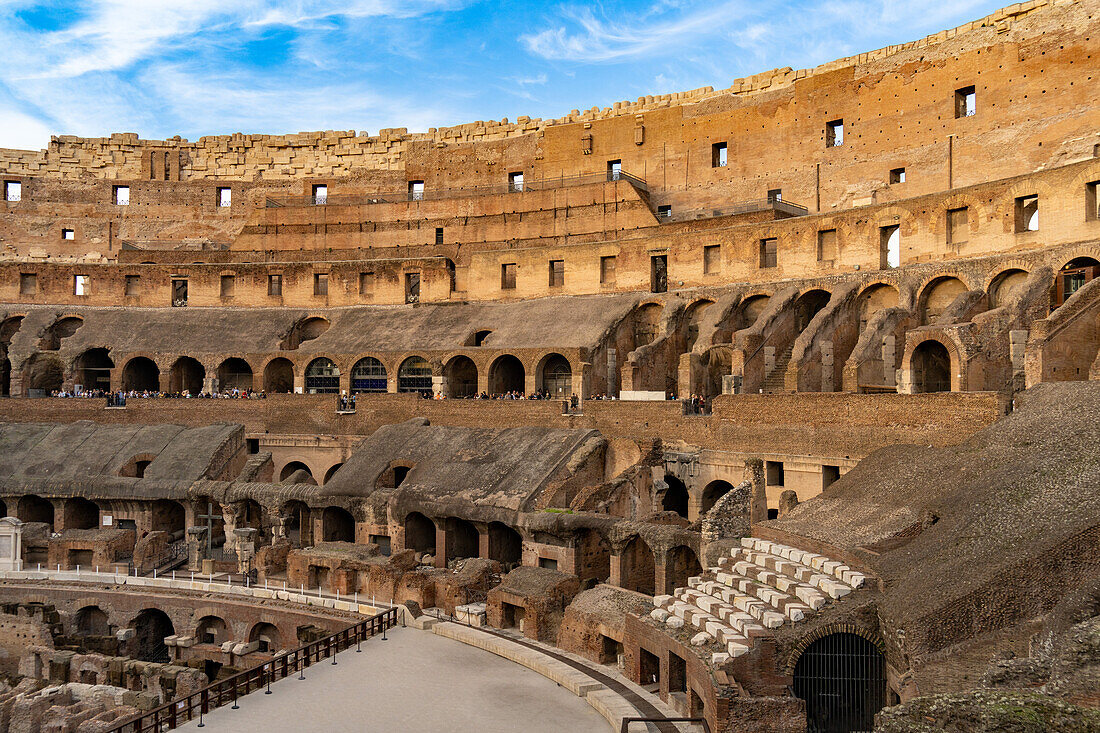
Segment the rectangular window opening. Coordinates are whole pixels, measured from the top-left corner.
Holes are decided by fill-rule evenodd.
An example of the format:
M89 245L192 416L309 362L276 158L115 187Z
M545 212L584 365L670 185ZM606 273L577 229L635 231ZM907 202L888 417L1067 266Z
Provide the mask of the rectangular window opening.
M128 297L135 297L139 295L140 277L139 275L125 275L124 295Z
M6 201L11 202L17 202L21 200L21 182L17 181L5 181L4 186L4 196Z
M968 217L968 207L957 208L947 211L947 238L948 244L955 245L959 245L963 244L967 241L969 232Z
M541 557L539 559L539 567L547 569L556 570L558 569L558 562L556 559Z
M231 297L234 295L235 287L235 275L222 275L220 279L220 293L221 297Z
M271 296L281 297L282 293L282 274L269 274L268 279L268 295Z
M880 269L885 269L900 267L900 225L891 225L880 228Z
M523 192L524 176L523 172L513 172L508 174L509 192Z
M831 465L822 465L822 490L826 489L840 478L840 471L839 466Z
M818 262L830 262L835 260L837 256L837 229L830 229L818 231L817 254L817 258Z
M765 461L766 477L766 484L769 486L783 486L785 478L784 475L784 466L783 462L775 461Z
M777 202L782 201L782 189L770 189L767 193L767 200L769 204L773 204Z
M312 194L313 204L318 205L327 205L328 188L327 185L321 184L316 184L312 186Z
M439 245L444 243L444 229L441 227L437 227L435 230L435 244Z
M37 291L37 275L34 273L22 273L20 276L20 295L34 295Z
M602 256L600 259L600 280L601 284L613 284L616 279L616 256Z
M75 231L70 228L63 228L61 231L61 236L62 240L70 241L75 240Z
M516 288L516 281L517 263L505 263L501 265L501 290L512 290Z
M687 689L687 677L686 660L673 652L669 652L669 667L668 680L670 693L686 693Z
M712 167L717 168L726 167L728 160L727 156L728 150L727 143L723 142L712 144Z
M905 168L895 168L890 171L889 176L889 184L894 185L904 183L906 179L906 175Z
M564 286L564 260L551 260L549 263L549 287L560 287Z
M408 304L420 303L421 276L421 272L410 272L405 274L405 302Z
M672 209L671 205L659 205L657 208L657 217L660 219L670 219L672 215Z
M228 187L219 187L217 190L217 204L219 208L227 208L231 207L232 199L232 189Z
M607 175L609 181L615 181L620 179L622 174L622 165L621 160L611 160L607 162Z
M1095 181L1086 184L1086 220L1100 220L1100 198L1097 197L1100 192L1100 181Z
M844 124L842 119L837 119L826 123L826 147L839 147L843 145L844 139Z
M655 255L651 257L651 292L660 293L667 291L667 255Z
M184 307L188 305L188 281L185 279L172 279L172 300L171 305L174 307Z
M425 186L424 181L408 181L408 196L410 201L419 201L424 199Z
M703 247L703 268L704 274L715 274L721 272L721 249L720 245L708 245Z
M130 190L128 186L115 186L113 190L114 196L114 203L119 206L125 206L130 204Z
M74 275L74 295L79 296L84 296L90 293L90 277L86 275Z
M314 273L314 296L328 296L329 277L329 273Z
M955 118L970 117L976 115L976 90L974 85L965 87L955 90Z
M759 254L760 268L777 268L777 238L767 238L760 241Z
M371 294L373 288L374 278L374 272L362 272L359 274L358 285L359 296L366 296Z
M1039 228L1039 198L1036 194L1017 198L1015 201L1015 226L1016 232L1020 233L1032 231L1037 231Z

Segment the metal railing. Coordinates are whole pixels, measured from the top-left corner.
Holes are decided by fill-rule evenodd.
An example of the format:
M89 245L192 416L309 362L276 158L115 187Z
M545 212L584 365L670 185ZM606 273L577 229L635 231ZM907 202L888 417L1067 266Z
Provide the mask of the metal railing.
M212 710L230 703L236 708L238 698L265 687L270 694L271 683L298 673L299 679L304 679L304 669L332 656L335 665L335 654L354 645L359 649L362 641L378 634L385 636L386 630L396 625L398 611L395 606L329 636L304 645L292 651L143 713L108 729L106 733L150 733L171 730L197 718L202 724L202 717Z
M779 211L794 216L803 216L808 214L808 208L792 202L779 199L766 198L737 202L723 207L705 208L671 212L667 215L658 217L664 221L686 221L757 212L770 210Z
M646 182L642 179L626 172L610 173L595 173L524 181L522 185L506 183L481 186L435 189L427 189L415 192L406 191L370 194L329 194L325 196L296 196L266 197L265 208L300 207L325 205L336 206L359 206L364 205L438 200L496 194L522 194L527 192L549 190L566 187L622 180L642 191L649 191Z

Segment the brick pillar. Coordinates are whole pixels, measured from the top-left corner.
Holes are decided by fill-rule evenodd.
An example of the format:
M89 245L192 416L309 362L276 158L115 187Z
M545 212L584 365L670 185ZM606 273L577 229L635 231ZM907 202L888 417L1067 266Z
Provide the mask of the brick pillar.
M445 521L435 520L436 532L436 551L434 557L434 565L438 568L445 568L447 559L446 554L446 542L447 538L444 526Z
M484 523L475 523L475 527L477 528L479 535L479 541L478 558L489 558L489 538L488 525Z
M624 556L618 552L613 552L610 558L610 570L609 583L614 586L623 587L622 579L623 577L623 568L625 560Z
M671 553L663 552L654 556L654 565L655 571L654 586L655 594L659 594L670 593L672 589L669 586L669 572L668 565L671 560Z

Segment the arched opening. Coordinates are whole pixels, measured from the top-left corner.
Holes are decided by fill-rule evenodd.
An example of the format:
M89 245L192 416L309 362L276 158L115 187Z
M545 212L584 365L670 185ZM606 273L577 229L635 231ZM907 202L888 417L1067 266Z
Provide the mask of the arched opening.
M477 392L478 375L476 366L470 358L463 355L459 355L452 358L444 367L443 373L447 386L447 396L453 398L463 398L475 396Z
M305 391L309 394L334 394L339 391L340 371L332 360L325 357L319 357L310 362L306 369L305 376Z
M595 529L586 529L579 535L577 548L579 555L575 563L577 574L586 588L594 587L598 582L607 582L610 576L612 548L605 536Z
M966 286L960 279L953 277L943 277L935 280L926 286L920 297L919 303L920 325L924 326L935 324L954 301L968 290Z
M911 363L913 391L920 393L951 391L951 361L948 349L941 342L934 340L928 340L918 345L912 354Z
M329 482L340 468L344 465L343 462L335 464L326 471L322 484L322 485L330 483Z
M420 356L413 356L404 360L398 370L398 392L418 392L429 397L432 393L432 371L429 362Z
M8 351L12 339L21 326L23 316L15 316L3 320L0 324L0 395L10 396L11 372L11 364Z
M164 643L164 638L175 634L174 626L168 615L159 609L151 608L141 611L130 624L130 628L134 628L134 635L130 642L131 656L142 661L166 663L170 660L168 648Z
M988 292L990 308L996 308L1006 305L1018 294L1022 293L1030 273L1018 268L1013 268L999 273L991 282Z
M0 500L0 517L5 517L9 516L7 508L7 504L5 500Z
M1051 303L1052 309L1060 306L1070 297L1088 282L1100 276L1100 261L1090 257L1078 257L1065 264L1057 274L1051 296Z
M278 357L270 361L265 367L263 377L264 391L268 393L289 393L293 391L294 381L294 371L292 362L286 358Z
M568 399L573 394L572 381L572 369L567 359L560 354L554 353L544 357L539 367L539 389L554 399Z
M355 522L351 513L341 507L331 506L325 508L322 517L323 542L340 542L355 543Z
M195 636L197 643L204 644L220 645L229 640L229 632L228 627L224 619L213 615L201 617L196 626Z
M471 522L455 517L449 517L446 521L446 557L448 561L462 558L479 557L479 537L477 529Z
M217 372L217 377L220 389L224 391L236 389L244 391L253 389L253 371L249 363L242 358L232 357L223 361L219 366Z
M184 356L177 359L173 364L170 370L168 391L172 393L187 393L191 395L199 395L203 390L205 375L205 369L202 364L193 358Z
M512 392L523 394L525 387L525 374L523 365L517 357L506 354L497 358L489 368L489 391L491 395L502 395Z
M270 537L270 521L265 523L263 510L259 503L252 499L247 499L238 506L237 513L237 528L250 528L258 530L255 539L257 546L265 544Z
M867 288L858 297L859 319L859 333L861 334L865 331L868 324L876 314L885 309L898 306L899 294L897 289L890 285L880 283Z
M74 617L72 627L72 634L76 636L107 636L111 634L108 614L97 606L85 606L77 611Z
M47 523L52 530L54 523L54 504L48 500L35 495L25 495L18 502L18 518L25 523L32 522Z
M470 334L464 343L465 346L469 346L478 347L484 345L486 339L491 335L492 331L490 330L477 330Z
M151 513L151 526L154 531L163 531L178 535L182 538L186 528L186 514L185 509L179 502L170 500L161 499L153 502Z
M755 324L770 302L770 296L765 294L757 294L749 297L742 301L731 320L730 338L724 338L722 342L731 342L733 333L750 327Z
M317 485L311 471L307 465L299 461L291 461L284 465L280 473L280 483L291 483Z
M685 518L688 516L688 492L685 484L678 478L670 474L666 474L664 479L668 486L662 499L662 509L665 511L671 511Z
M54 322L45 332L39 343L39 349L46 351L55 351L60 349L61 340L73 335L83 324L83 319L79 317L71 316L64 317Z
M386 369L382 362L373 357L364 357L355 363L351 372L351 393L384 393L388 391L388 381Z
M794 306L795 328L797 334L805 330L814 317L830 302L831 295L828 291L820 290L810 290L799 297Z
M631 320L631 342L625 352L628 353L642 346L650 344L655 340L660 329L660 320L664 309L662 305L657 303L649 303L641 306L636 309Z
M489 558L500 562L505 568L506 573L511 567L521 563L522 555L522 537L517 531L507 525L500 522L490 522L488 526L489 542Z
M640 537L634 537L623 550L621 566L622 570L621 583L625 589L640 592L651 596L655 594L655 564L653 554L648 544Z
M687 308L684 318L684 345L681 353L690 352L693 348L698 339L700 326L702 319L707 310L713 305L713 301L709 300L702 300L694 302Z
M153 361L146 357L135 357L127 362L123 369L122 376L122 389L126 391L146 391L155 392L159 391L159 369Z
M25 362L23 368L24 386L30 397L36 397L47 396L54 391L60 390L63 382L63 366L59 357L55 354L36 353Z
M410 512L404 520L404 543L405 549L410 549L418 554L423 553L436 554L436 528L434 522L426 516L418 512Z
M828 635L812 643L803 651L796 664L793 679L794 694L806 702L808 730L817 733L847 733L851 731L868 731L875 727L874 716L886 703L886 673L884 657L873 643L856 634L842 632Z
M715 480L706 485L702 494L701 500L700 513L705 514L715 505L720 498L733 489L731 484L723 480Z
M248 641L257 643L257 651L264 653L269 653L281 649L281 637L276 626L270 623L261 622L254 625L249 633Z
M296 547L306 547L312 544L310 509L304 502L295 500L287 503L282 509L280 513L284 520L284 528L287 539Z
M66 501L64 508L64 529L77 529L81 530L96 529L99 525L99 507L90 500L80 497L75 497Z
M320 317L307 317L298 321L290 330L279 347L283 350L295 350L303 343L315 339L327 331L330 325L329 321Z
M672 593L676 588L687 587L689 578L701 575L702 567L694 550L690 547L681 545L671 549L668 554L667 561L666 582L665 593Z
M111 371L115 365L109 356L107 348L93 348L84 352L74 360L74 382L85 390L97 390L109 391L111 387Z

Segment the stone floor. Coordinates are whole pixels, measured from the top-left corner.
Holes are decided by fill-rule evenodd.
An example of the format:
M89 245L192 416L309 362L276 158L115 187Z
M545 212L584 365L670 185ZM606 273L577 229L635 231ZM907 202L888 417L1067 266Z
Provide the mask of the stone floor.
M241 699L239 711L223 706L205 717L206 730L231 733L325 731L467 731L479 733L557 733L561 731L607 733L610 726L586 701L534 672L488 652L425 631L396 628L385 643L378 636L363 645L363 653L350 650L338 654L336 667L327 661L307 669L305 682L293 677L274 683L271 696L257 691ZM197 720L182 728L195 731Z

